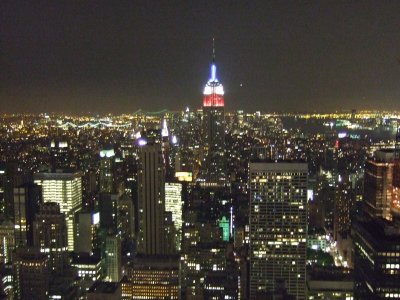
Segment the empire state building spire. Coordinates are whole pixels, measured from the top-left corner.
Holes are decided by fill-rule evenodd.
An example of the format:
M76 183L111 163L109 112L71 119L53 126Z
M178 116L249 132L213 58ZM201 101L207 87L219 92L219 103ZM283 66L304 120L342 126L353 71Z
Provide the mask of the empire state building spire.
M204 146L203 150L204 160L202 163L201 177L208 183L217 184L224 184L226 180L225 144L225 130L224 107L224 92L222 84L218 80L216 74L215 51L215 42L213 38L211 72L209 79L205 86L203 94L203 132Z
M214 65L215 63L215 40L213 37L213 48L212 61Z
M204 89L203 96L204 94L203 102L203 106L208 107L223 107L224 105L224 92L222 84L218 81L216 74L215 53L215 41L213 37L213 46L212 61L210 73L210 77Z

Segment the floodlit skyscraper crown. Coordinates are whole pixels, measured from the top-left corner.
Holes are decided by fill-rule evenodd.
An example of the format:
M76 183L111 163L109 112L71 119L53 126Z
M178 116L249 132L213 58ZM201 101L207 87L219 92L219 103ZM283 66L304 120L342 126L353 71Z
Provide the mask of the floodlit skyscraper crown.
M213 40L213 55L212 62L210 70L210 77L204 89L203 93L204 97L203 100L203 106L208 107L219 107L217 106L223 107L224 105L224 91L223 86L218 80L216 76L216 72L217 70L215 62L215 55L214 38Z

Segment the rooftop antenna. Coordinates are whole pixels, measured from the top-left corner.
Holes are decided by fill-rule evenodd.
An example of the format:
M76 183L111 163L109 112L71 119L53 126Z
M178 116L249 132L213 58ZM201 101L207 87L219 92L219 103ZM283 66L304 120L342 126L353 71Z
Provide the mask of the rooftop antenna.
M213 36L212 43L213 43L212 46L213 50L212 57L212 62L215 63L215 39Z
M213 43L212 48L213 53L212 51L212 57L211 72L211 76L210 81L216 81L216 73L215 56L215 40L213 36L212 43Z

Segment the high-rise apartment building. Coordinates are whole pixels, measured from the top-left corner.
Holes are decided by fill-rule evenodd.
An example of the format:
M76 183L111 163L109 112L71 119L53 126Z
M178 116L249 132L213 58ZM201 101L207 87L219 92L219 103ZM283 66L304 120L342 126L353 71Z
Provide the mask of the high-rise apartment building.
M72 172L57 170L56 172L50 173L38 173L34 174L34 182L42 187L43 199L44 202L57 202L60 206L60 212L65 214L67 226L68 248L69 252L74 250L74 217L76 212L79 211L82 206L82 174L79 172Z
M60 212L60 208L58 204L53 202L46 202L41 205L39 211L36 215L33 227L34 237L34 247L40 250L41 253L45 253L49 258L49 271L61 274L69 265L68 249L67 244L67 233L66 222L64 214Z
M340 237L338 236L345 237L350 232L351 218L351 213L354 208L356 200L355 184L352 180L351 176L340 176L335 190L334 216L334 239L337 241Z
M210 77L203 91L203 124L204 154L203 162L204 166L202 166L204 179L209 183L224 183L226 179L225 145L225 130L224 107L224 90L222 85L217 79L216 74L215 53L213 48L213 58L211 66L211 72Z
M139 226L138 249L138 253L148 255L161 255L166 254L166 246L164 222L165 200L165 176L161 145L159 144L148 144L140 147L140 167L138 175L138 196Z
M306 247L307 225L307 175L308 169L306 163L288 162L259 162L250 164L249 176L250 196L250 300L265 296L275 291L283 281L289 294L299 299L306 299Z

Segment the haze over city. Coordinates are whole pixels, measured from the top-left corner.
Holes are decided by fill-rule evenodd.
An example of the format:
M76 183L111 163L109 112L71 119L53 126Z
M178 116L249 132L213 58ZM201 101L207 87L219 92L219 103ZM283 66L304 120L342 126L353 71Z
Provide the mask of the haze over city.
M400 109L399 25L400 5L398 1L244 1L226 2L196 1L192 2L124 1L113 2L103 1L44 1L36 2L0 1L0 16L1 65L0 72L0 113L21 113L62 112L78 114L95 113L126 113L138 110L157 111L161 109L180 110L187 106L194 108L200 107L202 88L207 79L211 59L212 37L216 39L216 56L219 77L225 88L227 110L243 109L247 111L321 111L377 109L384 110Z
M165 300L367 300L400 299L400 37L400 1L50 1L0 1L0 300L123 300L142 299Z

